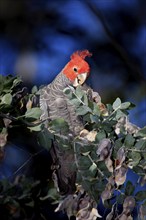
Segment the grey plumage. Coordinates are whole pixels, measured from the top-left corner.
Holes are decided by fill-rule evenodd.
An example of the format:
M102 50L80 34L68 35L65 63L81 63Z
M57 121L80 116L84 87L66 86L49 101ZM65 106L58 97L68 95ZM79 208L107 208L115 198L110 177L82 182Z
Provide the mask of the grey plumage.
M41 89L40 93L40 107L42 111L41 120L49 119L51 120L59 118L62 118L68 123L70 131L73 135L78 135L81 130L83 129L83 125L79 117L76 115L75 108L71 103L69 103L68 99L63 92L64 88L71 84L71 83L63 73L59 73L52 83L48 85ZM52 147L50 151L52 157L53 163L57 168L53 173L53 177L58 180L57 181L59 192L64 195L72 193L75 191L75 185L76 173L73 168L74 162L74 154L72 150L73 149L67 150L62 150L59 146L59 145L55 140Z
M42 111L41 121L42 120L44 120L48 118L51 120L58 118L63 118L68 124L71 132L76 135L83 129L83 125L79 117L76 115L75 108L71 103L69 103L68 99L63 92L64 88L65 88L71 83L63 73L59 73L52 83L48 85L41 90L40 101L40 107Z

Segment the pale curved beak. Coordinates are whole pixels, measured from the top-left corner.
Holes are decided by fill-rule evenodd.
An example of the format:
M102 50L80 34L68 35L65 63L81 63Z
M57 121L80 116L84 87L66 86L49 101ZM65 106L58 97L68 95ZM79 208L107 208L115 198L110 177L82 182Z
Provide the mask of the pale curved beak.
M88 75L88 74L86 71L85 73L79 74L75 79L73 83L73 86L76 87L83 84L86 80Z

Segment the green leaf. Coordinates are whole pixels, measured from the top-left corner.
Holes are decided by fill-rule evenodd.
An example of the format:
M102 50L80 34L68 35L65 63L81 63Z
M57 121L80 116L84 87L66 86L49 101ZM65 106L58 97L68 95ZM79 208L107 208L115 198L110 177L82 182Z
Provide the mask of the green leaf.
M140 139L140 141L139 139L135 145L136 150L137 149L141 149L142 150L146 149L146 139Z
M91 109L87 106L80 106L82 107L78 107L76 110L77 115L84 115L88 113L89 112L91 112Z
M111 104L106 104L106 105L109 115L113 112L113 108Z
M68 87L63 90L63 91L66 96L70 99L72 98L73 94L70 88ZM75 89L73 88L72 88L73 90Z
M42 127L42 124L39 125L31 127L29 127L27 128L33 131L41 131Z
M78 86L75 91L76 94L79 99L81 99L84 95L84 91L80 88L82 87Z
M94 191L95 193L95 191L99 193L99 191L101 196L101 194L104 190L106 185L106 181L103 180L103 179L100 181L96 180L92 180L95 181L93 186L92 187Z
M43 199L42 197L41 200L44 200L49 198L53 200L58 200L58 196L59 196L57 191L56 188L50 188L48 191L47 197L46 195Z
M82 181L82 185L85 190L90 193L91 187L91 182L87 179Z
M76 182L79 183L83 182L82 181L82 177L81 172L77 172Z
M135 189L134 185L129 181L128 181L126 185L125 192L126 195L128 196L132 195Z
M81 154L84 156L88 156L90 153L90 151L88 151Z
M97 115L93 115L91 113L88 121L90 122L91 120L91 123L96 123L96 125L99 121L99 117Z
M88 157L84 156L80 156L76 159L78 159L78 165L80 170L84 170L89 169L90 165L91 167L91 162Z
M131 104L130 102L125 102L121 104L120 108L123 109L128 109Z
M133 159L132 160L131 164L133 164L133 166L139 165L138 164L141 159L141 154L138 152L132 151L134 152L129 152L127 156L128 156L129 159Z
M103 174L107 177L111 176L111 174L108 169L106 165L105 166L105 161L99 161L97 165L98 169L101 171L102 171ZM101 175L99 172L98 175Z
M79 107L81 103L77 98L72 98L74 99L69 100L69 102L77 107Z
M82 98L82 100L87 107L88 105L88 98L86 94L84 94Z
M125 195L121 194L119 196L118 195L116 199L118 204L123 204L125 197Z
M34 203L35 204L33 200L27 203L24 204L29 207L34 207Z
M111 133L113 129L113 128L112 124L104 122L103 124L103 128L106 132L111 134Z
M83 122L87 123L85 122L87 122L91 123L90 114L91 113L87 113L87 114L83 116Z
M51 148L52 144L52 140L54 136L51 134L50 133L45 127L40 133L39 131L37 138L39 145L43 147L48 150Z
M146 191L142 190L144 191L140 191L135 194L135 199L138 201L142 201L146 199Z
M119 120L120 118L128 115L128 113L123 111L119 109L118 109L115 116L116 120Z
M85 153L93 151L94 148L95 150L95 145L89 144L90 143L86 144L88 143L85 144L84 142L84 145L82 141L81 140L79 144L79 142L77 143L76 144L76 149L79 154L85 154L83 153L87 154Z
M94 162L89 168L89 172L90 170L93 174L94 173L97 171L97 166Z
M121 102L120 98L117 98L114 102L112 106L115 111L117 109L120 108L121 104Z
M22 81L20 77L18 77L14 79L13 84L11 88L12 89L21 83Z
M114 146L114 151L113 152L115 160L116 159L118 150L123 146L123 142L121 141L124 139L120 138L116 140Z
M12 96L9 92L8 94L6 94L2 97L1 102L3 104L10 105L12 101Z
M144 127L137 132L136 136L146 137L146 126Z
M128 148L134 145L135 139L131 134L127 134L125 138L125 139L124 143L126 148Z
M31 89L32 94L35 94L38 90L37 86L33 86L32 91Z
M27 118L30 118L39 119L42 113L41 109L38 107L33 107L35 108L28 109L25 114L26 119Z
M3 87L5 89L11 89L11 88L13 84L14 79L16 79L16 77L11 77L13 76L9 75L7 76L6 76L4 80Z
M96 136L96 141L98 142L103 139L106 138L106 134L105 131L102 130L98 132Z
M138 165L138 166L133 167L133 171L139 175L141 176L143 174L144 176L145 172L144 169L142 168L144 167L142 167Z
M96 116L100 116L100 111L99 106L95 103L93 103L93 114L98 115Z
M12 91L9 87L8 89L3 89L3 94L12 93Z
M129 105L128 110L132 110L131 109L135 108L135 104L131 103L130 102L130 107Z
M68 132L69 128L69 127L66 121L62 118L57 118L59 119L55 119L51 121L50 125L53 130L57 132L64 133Z

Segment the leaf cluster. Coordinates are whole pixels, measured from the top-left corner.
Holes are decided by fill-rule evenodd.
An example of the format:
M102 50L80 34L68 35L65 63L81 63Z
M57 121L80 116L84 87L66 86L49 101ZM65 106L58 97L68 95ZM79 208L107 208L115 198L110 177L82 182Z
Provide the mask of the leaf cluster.
M37 131L41 130L41 123L38 123L41 113L41 111L37 103L38 90L36 86L33 87L31 92L29 92L27 88L24 86L22 81L19 77L5 76L0 75L0 122L1 128L0 126L1 131L5 128L9 128L18 125L25 125L31 130Z
M92 131L96 132L95 140L91 142L87 134L86 141L78 138L74 142L74 146L75 160L78 172L77 173L77 180L98 204L100 196L105 207L112 207L113 199L115 196L115 191L119 191L116 197L116 204L121 203L121 197L123 202L127 197L132 195L137 204L140 202L145 200L145 191L141 191L134 194L134 187L131 182L127 182L125 189L121 192L120 189L125 185L128 169L132 169L136 173L144 179L146 176L146 127L142 128L142 129L131 123L128 118L129 112L134 106L131 102L123 102L118 98L111 104L103 105L99 98L99 102L95 102L89 98L88 94L83 90L80 87L76 89L69 87L64 91L70 100L71 103L75 105L76 113L80 116L82 116L85 128L91 133Z
M23 177L25 176L18 176L14 179L15 180L11 182L7 179L2 179L0 182L0 208L4 210L1 214L2 219L4 214L8 220L13 218L16 219L21 216L21 219L28 218L32 215L33 215L35 204L39 203L39 198L41 194L40 188L40 183L39 181L35 181L29 178L30 179Z
M30 92L24 87L19 77L4 76L0 76L0 136L1 150L7 144L7 137L9 130L15 126L25 126L31 132L37 132L38 141L41 146L50 151L53 139L59 143L60 149L73 153L75 162L74 167L77 174L76 184L79 186L81 185L88 195L98 204L101 199L105 208L111 208L111 215L115 216L113 203L119 204L123 204L124 213L119 214L129 216L136 204L141 204L140 210L143 210L145 206L146 191L135 192L135 187L130 181L126 183L128 170L131 169L140 176L140 180L139 184L144 185L146 180L146 127L140 128L130 122L128 118L129 112L134 106L131 102L122 102L119 97L111 104L102 104L100 95L90 90L85 90L81 87L74 88L70 86L65 88L64 92L75 109L77 114L83 122L86 134L75 137L69 135L69 126L62 118L56 119L48 123L48 128L40 121L41 111L37 102L37 98L40 92L35 85ZM32 200L31 195L32 183L27 189L27 183L21 182L21 190L16 191L16 185L9 183L4 184L1 180L1 204L8 204L12 203L15 207L19 209L19 202L26 199L28 204L32 205L34 201ZM48 191L47 198L51 197L55 201L54 191ZM133 203L133 206L128 205Z

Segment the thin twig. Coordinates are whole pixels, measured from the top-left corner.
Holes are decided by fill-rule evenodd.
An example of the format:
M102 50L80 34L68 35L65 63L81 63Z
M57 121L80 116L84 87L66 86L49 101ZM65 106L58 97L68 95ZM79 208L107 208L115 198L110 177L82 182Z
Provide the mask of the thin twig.
M98 167L98 165L96 168L97 170L101 175L103 177L108 181L108 179L105 175ZM96 164L89 154L87 155L91 162L95 164Z
M137 80L137 76L138 77L142 80L144 80L144 78L141 72L138 68L134 63L135 62L132 62L128 56L126 51L124 49L115 39L109 28L105 19L105 18L100 10L100 9L97 8L92 1L88 0L86 2L86 3L88 6L97 17L100 21L103 26L103 27L105 31L105 32L109 38L113 47L117 52L123 61L126 65L131 71L131 73L135 72L134 76L135 76Z
M87 105L78 97L74 91L74 89L70 86L68 84L68 86L72 92L80 102L81 103L85 106Z
M11 175L11 177L17 174L21 169L27 165L27 163L29 163L32 159L32 158L36 156L45 150L43 149L41 150L38 152L37 152L29 157L16 171Z
M146 150L142 150L132 149L126 149L127 151L136 152L142 153L146 153Z
M19 121L20 121L24 124L30 127L34 127L39 125L50 119L49 117L36 123L33 123L26 121L23 119L19 117L15 117L7 114L1 113L0 114L0 118L4 118L8 119L12 121L16 121L14 122ZM23 117L25 116L24 114Z

